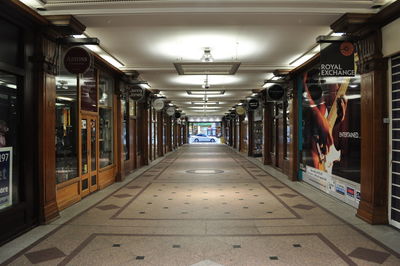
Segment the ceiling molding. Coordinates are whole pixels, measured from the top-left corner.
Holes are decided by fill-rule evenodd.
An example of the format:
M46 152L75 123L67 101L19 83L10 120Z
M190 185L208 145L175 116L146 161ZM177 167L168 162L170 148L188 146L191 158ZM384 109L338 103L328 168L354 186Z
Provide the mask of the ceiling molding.
M77 35L82 34L86 30L86 26L84 25L72 15L48 15L50 16L45 16L45 17L52 25L56 27L58 31L65 35Z
M42 11L41 14L65 14L68 10L68 14L77 15L93 15L100 16L112 14L141 14L164 13L288 13L293 14L297 13L306 14L313 14L317 13L324 14L342 14L347 12L360 13L371 13L371 7L375 4L371 1L353 0L354 1L342 0L329 1L323 0L280 0L236 1L238 0L224 1L213 0L205 1L197 1L193 0L179 1L174 0L170 1L124 1L98 0L94 1L86 0L64 1L52 0L48 0L45 7L48 11Z
M270 13L291 14L305 14L303 15L312 14L335 14L339 15L344 13L349 10L345 8L325 9L327 8L276 8L261 7L247 8L235 8L237 7L227 8L223 7L219 8L210 8L206 7L202 8L149 8L143 9L139 8L125 9L113 9L108 7L104 9L95 8L97 9L69 9L68 12L72 15L99 16L112 15L143 14L157 14L164 13L173 14L186 13L184 14L193 13L215 13L220 14L243 13L272 14ZM58 10L41 11L40 15L61 15L65 14L68 7ZM357 8L355 9L349 9L354 13L369 13L374 12L374 10L361 8Z

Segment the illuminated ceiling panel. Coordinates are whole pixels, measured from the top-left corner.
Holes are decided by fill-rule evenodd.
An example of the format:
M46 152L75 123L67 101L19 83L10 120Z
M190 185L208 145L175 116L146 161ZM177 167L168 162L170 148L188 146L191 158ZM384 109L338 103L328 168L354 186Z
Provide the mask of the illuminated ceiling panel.
M235 75L241 63L236 61L231 62L177 62L173 63L179 75Z

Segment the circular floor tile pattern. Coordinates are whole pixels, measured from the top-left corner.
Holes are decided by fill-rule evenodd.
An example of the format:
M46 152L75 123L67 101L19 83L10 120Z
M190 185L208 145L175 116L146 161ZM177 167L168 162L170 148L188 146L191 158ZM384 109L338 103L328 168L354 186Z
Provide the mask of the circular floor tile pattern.
M215 169L190 169L192 170L187 170L186 173L195 174L217 174L224 173L224 171L223 170Z

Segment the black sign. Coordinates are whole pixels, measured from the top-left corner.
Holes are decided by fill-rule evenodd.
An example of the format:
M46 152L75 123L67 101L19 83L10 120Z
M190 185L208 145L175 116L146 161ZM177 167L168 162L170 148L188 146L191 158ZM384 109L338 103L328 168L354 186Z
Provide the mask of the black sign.
M236 117L236 113L234 112L230 113L229 115L231 119L235 119Z
M90 54L85 48L78 46L68 49L64 56L64 65L65 67L70 73L75 74L80 74L84 73L88 70L91 65L92 60Z
M181 117L181 113L179 112L175 112L174 117L177 119Z
M259 103L258 99L250 99L248 102L248 106L250 110L254 110L258 108L259 107Z
M226 120L230 120L230 118L229 114L226 114L225 117Z
M129 94L132 99L136 101L137 101L143 98L144 94L144 90L140 87L136 86L133 86L129 88Z
M320 76L325 77L355 76L354 54L355 50L354 44L348 41L342 42L321 43L321 47L320 60L321 60L320 69Z
M282 101L284 96L285 92L284 88L280 85L276 84L268 88L267 94L268 98L268 100L273 101Z

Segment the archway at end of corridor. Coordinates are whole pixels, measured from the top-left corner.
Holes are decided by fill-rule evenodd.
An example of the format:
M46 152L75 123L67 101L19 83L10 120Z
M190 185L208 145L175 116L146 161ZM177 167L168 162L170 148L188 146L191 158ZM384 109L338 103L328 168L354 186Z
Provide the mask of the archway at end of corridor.
M191 144L206 143L218 144L222 142L221 140L222 134L221 126L221 122L189 122L189 143Z

